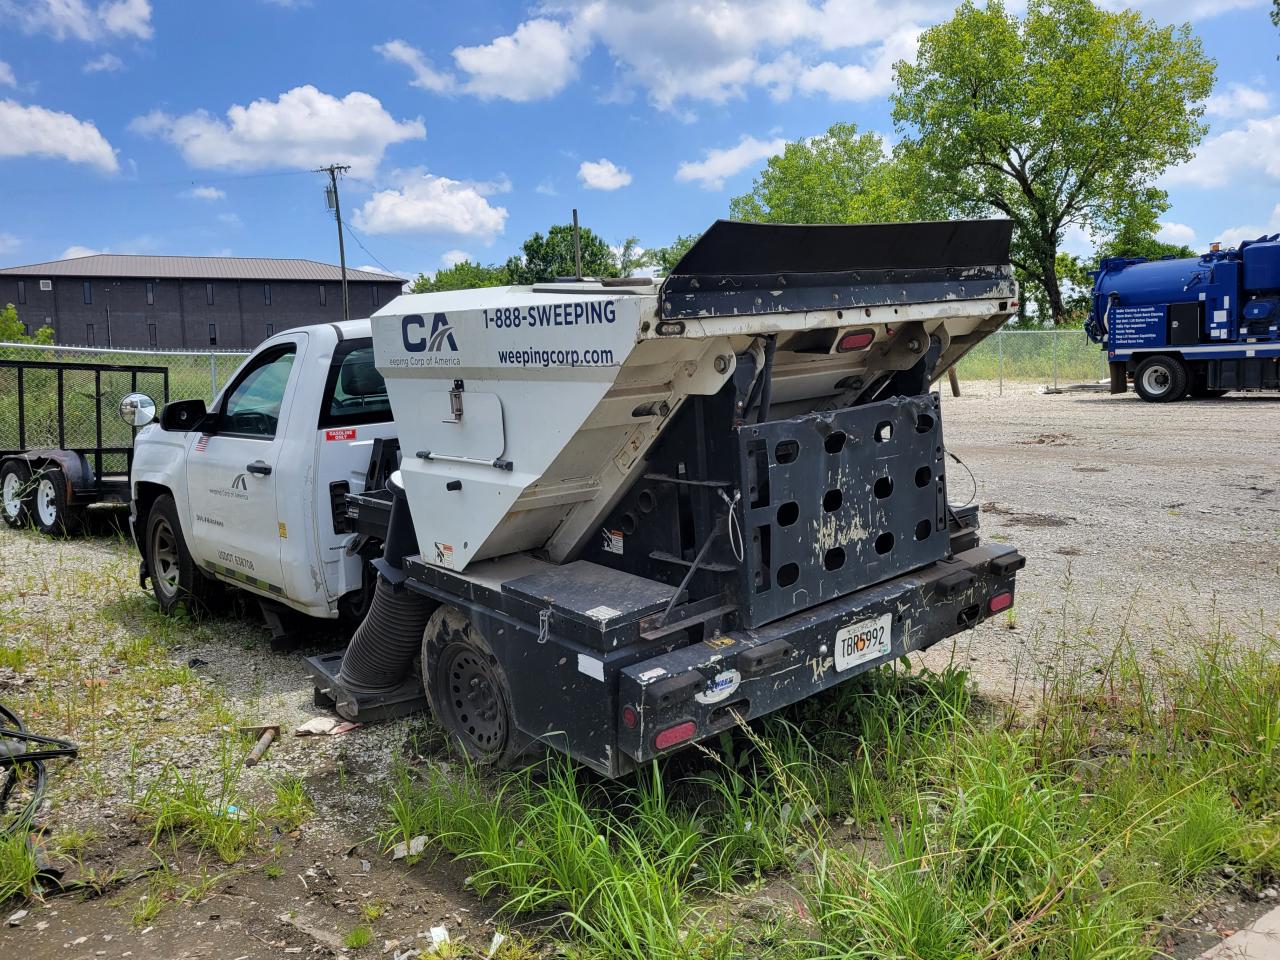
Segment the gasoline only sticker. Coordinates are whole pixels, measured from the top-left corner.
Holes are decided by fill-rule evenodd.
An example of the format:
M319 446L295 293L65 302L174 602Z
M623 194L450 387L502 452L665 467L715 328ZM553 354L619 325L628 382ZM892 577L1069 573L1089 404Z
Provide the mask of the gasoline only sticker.
M862 621L841 629L836 633L835 652L835 666L837 672L842 672L858 664L890 654L892 614L886 613L878 618Z

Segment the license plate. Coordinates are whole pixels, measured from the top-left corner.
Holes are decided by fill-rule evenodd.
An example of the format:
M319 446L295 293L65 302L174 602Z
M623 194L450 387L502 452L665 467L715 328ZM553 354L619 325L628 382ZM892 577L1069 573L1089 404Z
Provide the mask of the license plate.
M837 672L842 672L864 662L888 655L891 650L891 636L892 614L887 613L879 617L863 621L844 627L837 632L835 646L835 668Z

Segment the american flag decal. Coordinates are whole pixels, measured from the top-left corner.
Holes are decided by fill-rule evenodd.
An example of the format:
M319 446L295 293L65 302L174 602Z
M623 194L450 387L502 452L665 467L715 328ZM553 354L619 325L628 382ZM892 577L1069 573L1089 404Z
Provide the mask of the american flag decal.
M194 447L194 452L199 453L204 452L208 444L210 438L210 434L201 434Z

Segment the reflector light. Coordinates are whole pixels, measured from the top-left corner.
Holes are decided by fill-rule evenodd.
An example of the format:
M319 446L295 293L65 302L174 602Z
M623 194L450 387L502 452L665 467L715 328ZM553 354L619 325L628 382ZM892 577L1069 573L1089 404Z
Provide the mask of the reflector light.
M656 748L662 750L691 739L696 731L696 724L690 720L661 731L656 736L654 742Z
M866 349L873 342L875 335L873 331L864 330L847 332L841 336L837 344L837 352L847 352Z
M633 729L637 726L638 720L638 715L636 710L631 706L625 706L622 712L622 721L625 727L629 729Z
M1013 595L1010 591L1005 591L991 597L988 602L988 610L992 613L997 613L1010 607L1013 603Z

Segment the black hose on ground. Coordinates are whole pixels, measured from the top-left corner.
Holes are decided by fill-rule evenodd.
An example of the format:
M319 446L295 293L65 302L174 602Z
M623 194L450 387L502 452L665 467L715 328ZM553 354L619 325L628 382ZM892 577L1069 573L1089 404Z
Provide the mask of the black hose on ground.
M355 691L372 692L397 687L408 673L414 657L418 654L427 621L439 603L408 589L397 589L383 577L379 576L369 611L357 629L344 655L338 676L338 682Z

